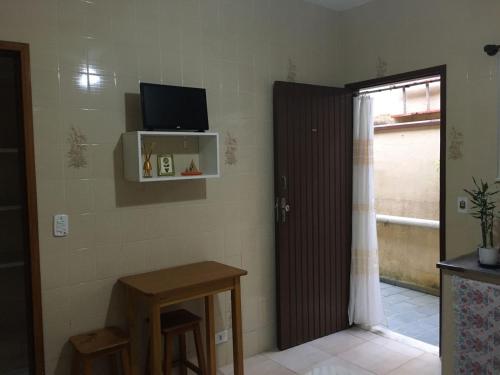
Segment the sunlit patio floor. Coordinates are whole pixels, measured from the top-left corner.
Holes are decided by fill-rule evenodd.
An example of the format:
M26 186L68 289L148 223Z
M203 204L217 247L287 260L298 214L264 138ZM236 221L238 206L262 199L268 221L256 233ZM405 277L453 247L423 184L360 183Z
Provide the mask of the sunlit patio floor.
M435 296L381 282L381 290L384 308L387 320L386 327L393 331L433 345L439 346L439 298Z

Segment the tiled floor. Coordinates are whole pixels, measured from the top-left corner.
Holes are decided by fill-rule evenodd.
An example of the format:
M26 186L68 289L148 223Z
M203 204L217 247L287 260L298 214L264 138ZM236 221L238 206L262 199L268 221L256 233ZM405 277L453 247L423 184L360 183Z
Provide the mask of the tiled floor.
M245 360L245 375L292 375L296 374L319 375L414 375L435 375L441 373L441 366L439 357L421 346L412 346L357 328L352 328L285 351L264 353ZM233 375L232 366L227 366L218 370L221 375Z
M384 308L387 320L387 328L393 331L425 342L437 346L439 345L439 298L431 295L383 283L381 283L381 290Z

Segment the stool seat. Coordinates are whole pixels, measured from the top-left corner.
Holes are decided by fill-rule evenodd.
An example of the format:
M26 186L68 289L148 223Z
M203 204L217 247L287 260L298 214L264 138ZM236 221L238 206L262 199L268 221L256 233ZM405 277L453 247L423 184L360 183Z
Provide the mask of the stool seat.
M184 309L180 309L178 310L172 311L161 314L161 326L162 332L167 333L172 331L177 330L197 324L202 321L200 317Z
M116 327L108 327L106 328L97 330L83 334L71 337L70 340L76 351L83 355L97 354L101 352L117 349L128 344L129 340L128 336L120 329Z
M80 374L81 365L83 364L83 371L84 375L91 375L93 368L93 361L98 358L103 357L108 357L110 368L112 373L116 373L116 360L119 355L121 362L123 374L130 375L130 344L128 335L120 329L116 327L107 327L105 328L74 336L68 339L76 351L73 360L73 367L72 374L76 375Z

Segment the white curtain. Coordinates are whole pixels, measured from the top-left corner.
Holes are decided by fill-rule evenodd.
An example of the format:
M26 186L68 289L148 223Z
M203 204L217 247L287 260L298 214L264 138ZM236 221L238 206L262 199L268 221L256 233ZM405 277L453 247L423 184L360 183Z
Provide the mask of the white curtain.
M376 224L373 160L373 141L374 135L372 106L373 108L373 99L368 96L361 96L354 99L353 126L353 189L352 246L350 283L349 320L350 324L359 324L371 326L384 323L385 319L380 290L377 231Z

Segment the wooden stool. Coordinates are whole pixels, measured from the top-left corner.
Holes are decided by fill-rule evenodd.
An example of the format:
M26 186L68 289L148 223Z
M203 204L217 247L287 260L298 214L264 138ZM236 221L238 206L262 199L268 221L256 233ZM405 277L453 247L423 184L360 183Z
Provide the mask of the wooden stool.
M88 375L92 374L92 368L93 360L100 357L109 356L111 369L111 373L117 374L115 358L115 354L121 354L122 369L124 375L130 375L130 345L128 336L121 330L115 327L106 328L94 331L84 334L71 337L70 341L76 352L73 361L73 375L78 375L80 372L81 363L83 363L84 375Z
M173 357L173 341L175 336L179 336L179 349L180 357L178 362L180 366L180 375L187 375L187 367L199 375L208 375L206 368L204 352L202 343L201 328L201 318L184 309L172 311L161 314L161 327L164 340L164 352L163 375L171 375L174 364ZM187 360L186 335L189 331L193 332L197 355L198 366Z

